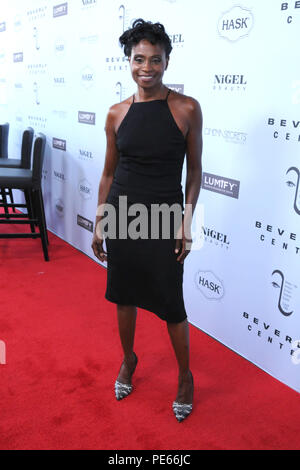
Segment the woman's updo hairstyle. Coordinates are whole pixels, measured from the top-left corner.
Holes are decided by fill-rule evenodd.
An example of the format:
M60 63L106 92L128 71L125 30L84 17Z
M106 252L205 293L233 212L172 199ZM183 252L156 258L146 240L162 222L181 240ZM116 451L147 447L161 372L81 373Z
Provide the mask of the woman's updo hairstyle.
M128 58L131 55L132 47L139 43L142 40L148 40L152 45L159 44L164 48L166 53L166 57L168 58L172 50L171 40L165 31L164 26L160 23L153 23L150 21L145 21L141 18L134 21L131 28L126 31L121 35L119 39L120 43L124 48L124 53Z

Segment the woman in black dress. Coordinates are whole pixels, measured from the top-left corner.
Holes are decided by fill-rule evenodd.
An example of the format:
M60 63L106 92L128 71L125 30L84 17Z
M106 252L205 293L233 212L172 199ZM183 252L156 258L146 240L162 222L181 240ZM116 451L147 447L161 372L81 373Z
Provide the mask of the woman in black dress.
M115 393L118 400L127 397L133 390L132 378L138 359L133 349L137 310L137 306L149 310L166 322L178 364L179 371L177 395L173 405L174 414L179 422L186 418L192 410L193 396L193 377L189 367L189 331L182 290L183 274L183 263L191 248L191 221L200 191L202 168L201 162L202 148L202 113L199 103L194 99L168 89L162 82L163 75L168 66L170 52L172 48L170 39L162 25L139 19L119 38L129 61L133 80L137 83L137 93L122 102L114 105L109 110L106 123L107 146L105 164L99 187L98 208L111 204L116 212L117 237L105 233L104 225L105 215L103 211L97 212L92 248L99 261L107 261L107 280L106 299L117 304L119 331L124 357L115 385ZM119 216L127 215L126 230L135 218L127 209L135 203L143 204L145 218L139 219L148 234L139 238L119 235ZM151 229L156 227L150 212L155 204L179 208L180 221L169 211L170 232L168 237L162 234L162 224L166 216L163 211L158 223L159 235L153 238ZM187 158L187 171L184 208L181 180L185 154ZM107 253L103 245L105 238Z

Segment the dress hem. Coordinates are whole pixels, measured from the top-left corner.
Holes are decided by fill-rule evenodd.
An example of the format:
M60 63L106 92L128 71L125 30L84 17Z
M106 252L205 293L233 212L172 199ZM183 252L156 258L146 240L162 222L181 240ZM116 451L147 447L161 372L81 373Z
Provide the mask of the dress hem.
M157 316L162 320L168 323L180 323L184 321L188 318L186 314L183 319L179 320L175 320L171 321L167 319L166 318L166 317L159 313L158 313L150 308L145 304L138 303L136 304L129 303L125 303L115 300L112 299L109 295L105 294L105 299L113 303L121 305L131 305L148 311L155 314Z

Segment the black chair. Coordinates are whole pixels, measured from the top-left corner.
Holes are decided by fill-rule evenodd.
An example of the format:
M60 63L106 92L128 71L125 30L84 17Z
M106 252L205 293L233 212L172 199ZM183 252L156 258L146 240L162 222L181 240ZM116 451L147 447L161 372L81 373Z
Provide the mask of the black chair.
M23 132L21 150L21 159L12 158L8 158L8 133L9 123L2 126L3 127L8 126L4 131L0 132L0 147L3 149L2 154L3 156L0 160L0 168L18 168L31 169L31 154L34 131L30 126ZM14 203L13 194L11 188L1 188L0 191L1 196L1 200L4 204L5 213L8 213L7 196L9 196L11 203ZM13 209L15 213L15 208L13 205ZM2 135L3 141L1 141L1 137ZM27 197L26 193L24 197Z
M41 183L42 177L42 170L45 150L46 138L44 134L38 134L34 141L33 158L33 162L32 169L16 168L0 168L0 188L20 189L26 191L30 199L30 203L26 200L25 204L6 203L8 207L25 207L27 210L27 214L0 214L0 224L30 224L31 226L38 226L40 232L22 233L0 233L0 238L41 238L42 245L45 261L49 261L48 250L48 240ZM4 207L3 201L0 207Z
M0 125L0 158L8 158L8 141L9 127L9 123L5 123L5 124Z

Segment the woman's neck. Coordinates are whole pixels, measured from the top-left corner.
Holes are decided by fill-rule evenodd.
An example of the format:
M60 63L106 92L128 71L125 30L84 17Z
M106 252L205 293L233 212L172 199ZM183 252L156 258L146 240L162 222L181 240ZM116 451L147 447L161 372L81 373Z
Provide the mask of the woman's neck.
M156 86L152 88L146 88L138 87L138 89L136 93L135 94L135 101L148 101L158 99L163 99L165 94L167 90L167 87L161 83Z

